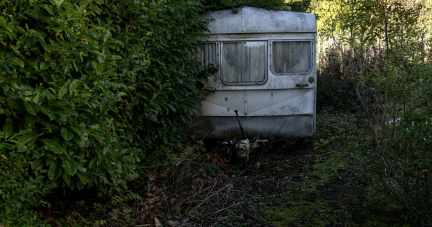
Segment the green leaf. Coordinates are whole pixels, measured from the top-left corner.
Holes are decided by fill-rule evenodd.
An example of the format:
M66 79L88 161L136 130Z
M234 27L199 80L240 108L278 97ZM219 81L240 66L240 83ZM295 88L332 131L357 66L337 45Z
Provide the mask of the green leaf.
M72 139L73 137L73 132L70 130L64 127L61 130L61 134L64 139L68 141Z
M86 142L79 137L77 136L75 136L74 135L73 140L75 143L77 145L82 148L85 148L86 144Z
M84 185L81 180L76 180L76 185L78 190L82 190L84 187Z
M8 116L4 124L3 125L3 134L4 138L8 138L8 137L12 136L13 132L13 123L11 118L9 117Z
M58 99L60 99L61 100L67 92L67 89L65 87L61 87L59 90L58 95Z
M167 104L170 109L174 112L176 112L177 111L175 107L171 104Z
M64 171L68 174L72 176L73 175L75 174L77 170L77 166L75 161L73 160L63 160L62 162Z
M9 59L12 64L15 65L19 66L23 68L24 66L24 62L19 58L14 56L10 56Z
M55 115L53 111L47 107L41 106L39 107L41 112L47 115L50 119L50 120L54 120L55 119Z
M55 3L57 7L58 7L62 4L64 0L54 0Z
M126 131L126 134L129 141L131 144L133 142L134 134L132 129L128 128Z
M0 146L0 148L5 148L10 150L14 150L15 149L15 145L8 143L1 143Z
M101 57L103 57L103 54L101 52L94 50L88 49L87 51L95 54ZM97 63L92 63L95 64L99 64ZM94 66L95 68L97 67L95 66Z
M30 102L26 102L25 104L24 102L24 105L26 109L28 112L29 113L33 115L36 115L39 110L39 105L35 104L37 103Z
M69 105L69 102L66 100L57 100L50 103L51 106L59 107L67 105Z
M105 67L103 63L97 63L95 67L96 72L98 75L102 73L104 71Z
M107 172L112 175L115 171L113 170L115 169L111 168L111 165L110 167L107 163L105 166L104 164L104 168L108 171Z
M47 91L46 90L45 95L47 98L49 102L51 102L55 100L56 100L56 98L54 94L49 91Z
M50 15L54 15L52 6L45 4L42 6L47 10Z
M99 172L94 172L96 173L91 173L94 175L101 178L102 180L103 178L104 183L108 183L108 181L106 177L102 174Z
M121 163L120 161L116 163L117 169L118 172L121 173L122 173L122 161Z
M62 173L63 179L67 184L68 186L70 184L71 176L72 175L67 174L64 170Z
M69 86L69 93L72 94L75 89L79 86L80 81L76 79L74 79Z
M80 163L76 162L76 163L78 170L84 173L86 172L86 168L83 167Z
M84 174L77 172L77 174L83 185L87 184L90 180L88 176Z
M34 170L38 170L42 169L42 168L45 164L46 162L44 158L40 158L38 159L37 159L31 163L31 165Z
M45 96L45 91L42 87L38 87L36 91L36 95L33 97L32 101L36 103L38 103L44 100Z
M78 116L78 113L73 109L66 106L63 106L61 107L65 114L69 116L71 115L76 116Z
M87 141L88 137L88 134L86 128L80 125L75 123L76 124L74 124L68 127L72 130L72 131L76 133L82 140Z
M109 144L107 145L103 148L103 154L105 155L107 152L111 147L111 145Z
M88 166L89 169L93 168L95 165L96 167L97 159L98 158L93 158L90 162Z
M36 122L38 120L38 116L27 113L26 113L25 117L25 121L28 127L29 126L33 126Z
M50 167L47 174L49 179L52 181L57 179L61 174L61 166L59 161L55 161L51 163L50 162Z
M104 112L106 110L108 106L108 101L107 97L104 97L101 102L100 109L100 113Z
M20 136L16 139L18 140L17 143L18 146L23 146L28 143L32 141L33 139L33 141L37 138L31 135L22 135L24 136Z
M45 139L41 139L41 141L45 144L47 148L55 153L60 154L65 152L65 149L58 143L55 140L46 138Z
M44 118L43 117L40 121L41 124L51 132L52 128L52 126L48 120Z

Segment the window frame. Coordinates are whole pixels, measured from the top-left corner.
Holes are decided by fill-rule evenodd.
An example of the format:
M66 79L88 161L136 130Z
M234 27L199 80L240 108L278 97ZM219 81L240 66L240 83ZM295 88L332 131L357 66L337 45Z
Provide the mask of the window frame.
M220 62L218 70L220 76L220 80L223 85L232 86L237 86L258 85L262 85L266 83L267 83L269 75L268 70L269 65L268 62L269 58L268 57L269 50L268 49L269 44L269 40L243 40L239 40L219 41L220 45L219 55L220 57ZM248 82L244 83L242 82L236 83L232 83L223 81L223 77L222 68L224 63L223 54L223 47L224 43L240 43L242 42L263 42L265 43L264 48L265 46L264 59L264 65L265 79L261 82Z
M214 67L218 69L219 72L220 61L219 56L219 52L220 42L209 41L208 43L207 41L205 45L204 43L204 49L205 47L205 46L211 44L215 44L215 61L216 61L214 65ZM205 65L203 61L203 59L199 59L199 60L204 68L206 69L208 65ZM198 53L200 53L202 51L198 46L198 49L200 49ZM197 58L196 60L198 60Z
M269 65L271 73L277 76L281 76L298 75L308 75L313 72L315 62L314 59L314 44L315 44L313 39L277 39L279 40L272 39L274 40L269 40L270 58ZM295 73L284 72L282 73L278 73L274 71L274 67L272 67L273 63L273 48L272 44L275 42L295 42L297 41L309 41L311 46L311 50L310 57L311 63L309 71L305 72Z

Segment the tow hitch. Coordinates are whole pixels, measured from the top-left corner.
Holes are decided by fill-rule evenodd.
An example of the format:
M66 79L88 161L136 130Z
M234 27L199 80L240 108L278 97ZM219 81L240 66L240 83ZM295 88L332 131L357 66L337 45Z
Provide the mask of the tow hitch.
M259 139L259 135L255 137L250 141L249 140L246 136L240 120L238 114L238 110L233 111L236 113L237 119L242 135L242 139L237 141L238 140L231 140L227 142L222 142L223 145L232 146L237 153L237 157L240 162L243 163L247 163L249 160L250 151L261 146L265 143L269 141L267 140L261 140Z

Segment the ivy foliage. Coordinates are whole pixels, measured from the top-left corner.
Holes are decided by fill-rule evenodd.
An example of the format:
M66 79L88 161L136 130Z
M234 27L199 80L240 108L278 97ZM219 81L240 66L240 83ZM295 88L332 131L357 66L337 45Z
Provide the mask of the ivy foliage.
M96 186L101 193L108 193L114 189L127 187L127 182L137 177L136 165L151 165L160 163L182 140L181 130L207 95L199 80L199 75L204 76L200 63L191 59L201 44L197 37L205 31L208 23L199 16L202 9L200 4L193 2L133 0L110 1L96 0L0 0L0 210L0 224L15 225L21 221L28 221L29 208L43 203L43 196L56 188L82 189Z

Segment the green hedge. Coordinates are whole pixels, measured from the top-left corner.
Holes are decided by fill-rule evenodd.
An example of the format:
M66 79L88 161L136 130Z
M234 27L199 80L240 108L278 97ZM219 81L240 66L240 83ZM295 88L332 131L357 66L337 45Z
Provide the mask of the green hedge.
M190 59L190 55L195 55L197 45L202 45L196 38L207 29L208 22L201 19L202 6L192 1L102 0L25 0L0 0L0 221L0 225L25 225L30 219L31 207L44 204L43 197L54 188L80 189L97 187L100 192L107 193L116 188L126 187L128 181L137 177L136 165L155 165L163 162L182 140L181 129L200 105L206 94L199 81L198 75L205 76L199 63Z

